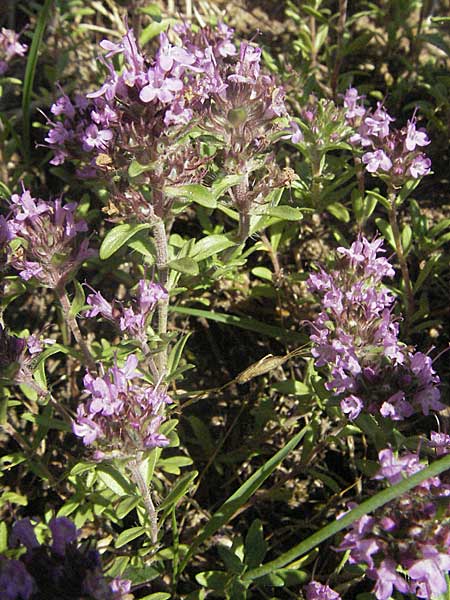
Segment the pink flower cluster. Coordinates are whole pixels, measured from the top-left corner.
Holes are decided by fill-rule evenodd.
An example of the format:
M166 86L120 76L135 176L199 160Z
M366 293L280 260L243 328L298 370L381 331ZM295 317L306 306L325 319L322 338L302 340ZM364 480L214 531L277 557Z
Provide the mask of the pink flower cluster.
M65 284L85 260L95 255L95 251L89 247L89 239L78 235L87 231L87 222L76 217L77 203L63 204L60 198L46 201L32 197L27 189L21 195L15 194L11 197L11 216L0 223L0 230L5 241L20 240L20 245L9 244L7 251L10 263L19 273L20 277L26 281L34 278L43 285L52 288L56 288Z
M341 600L341 596L327 585L320 583L316 581L312 581L305 587L306 595L306 600Z
M379 256L382 251L382 239L376 239L371 242L361 236L348 248L338 248L337 268L329 273L323 270L309 275L308 288L321 297L321 311L312 323L312 333L310 338L313 343L312 353L318 367L327 367L331 375L326 387L341 397L341 409L353 421L363 410L395 420L401 420L417 412L428 415L431 410L441 410L445 406L440 402L439 379L432 367L431 358L419 352L411 352L398 341L398 325L392 314L394 298L386 286L382 284L382 278L394 276L394 270L386 258Z
M431 160L420 150L431 142L423 128L417 129L415 116L401 129L392 130L390 125L394 120L387 112L380 101L375 111L366 108L359 102L363 99L355 88L349 88L344 97L344 106L346 110L346 119L351 126L356 129L356 133L350 138L350 142L361 146L367 150L362 157L362 161L366 166L367 171L391 181L394 186L400 186L408 179L415 179L425 176L430 172Z
M450 513L449 506L450 486L442 482L438 476L428 479L408 493L400 497L377 511L371 516L367 515L352 524L351 531L345 535L338 549L343 552L350 551L350 563L368 565L367 576L375 581L374 594L378 600L387 600L392 596L394 588L403 593L409 593L418 598L435 599L447 591L446 574L450 569ZM409 476L421 470L426 466L415 453L408 452L397 456L389 447L379 453L380 469L375 479L385 480L390 485L401 481L404 476Z
M4 28L1 28L0 33L0 75L4 75L8 69L10 63L15 56L24 56L28 48L28 46L19 42L20 33L18 35L15 31Z
M91 308L85 311L85 317L92 318L100 315L106 319L117 324L121 331L125 332L143 342L147 341L147 327L155 308L160 300L164 300L168 298L168 294L167 290L157 283L145 280L139 280L137 288L137 293L133 303L129 307L124 307L116 301L108 302L99 291L88 295L86 301Z
M178 43L172 43L166 33L160 33L159 47L153 59L146 59L138 47L132 29L117 44L104 39L100 44L106 53L102 60L107 69L107 76L100 88L84 97L77 96L73 102L64 94L50 107L54 118L45 141L55 154L50 163L59 165L68 158L78 160L82 176L96 176L113 168L117 176L128 177L128 168L133 160L149 167L141 172L141 178L154 190L164 191L164 187L202 181L208 165L214 158L201 152L197 141L185 135L194 128L215 138L216 144L224 149L223 167L226 174L244 174L255 168L248 161L257 154L262 154L281 135L287 125L278 122L279 117L287 117L283 90L261 67L261 49L243 41L238 51L232 39L234 31L222 23L217 28L205 27L195 33L186 25L173 26L173 34L178 36ZM157 193L153 193L152 209L138 207L137 214L144 220L165 214L166 206L158 206ZM115 70L112 59L116 55L122 55L123 65L121 72ZM138 203L146 204L141 197Z
M136 355L129 355L123 367L114 366L106 371L100 364L102 373L99 377L87 372L84 378L84 390L91 398L85 403L78 406L76 420L73 425L74 434L82 438L85 445L96 443L98 450L94 455L99 461L109 453L117 453L123 456L134 456L137 451L166 446L170 441L158 431L163 419L164 406L172 400L156 386L145 384L142 375L137 371L138 361Z
M17 561L0 555L0 597L4 600L31 600L31 598L64 598L68 600L76 600L89 597L98 600L132 600L131 589L131 581L117 577L111 580L104 576L99 552L86 545L77 545L78 532L74 523L65 517L50 519L49 526L52 537L52 544L39 544L35 534L33 524L29 518L23 519L14 523L9 542L12 548L21 548L26 550Z

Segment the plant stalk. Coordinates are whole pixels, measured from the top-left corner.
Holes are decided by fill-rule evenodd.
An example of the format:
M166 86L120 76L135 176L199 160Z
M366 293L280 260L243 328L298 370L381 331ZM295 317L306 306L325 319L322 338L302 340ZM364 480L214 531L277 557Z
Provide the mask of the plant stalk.
M61 305L64 317L76 341L81 349L88 367L92 371L96 371L96 363L82 335L75 317L71 313L71 305L65 288L56 288L56 292Z
M407 308L406 323L410 323L415 309L414 302L414 294L411 282L407 261L403 249L400 231L398 224L396 207L395 202L395 195L392 193L389 194L390 207L388 213L389 221L393 235L397 254L405 286L407 302Z
M139 457L130 461L128 464L134 483L137 485L150 520L150 529L151 541L155 546L157 543L158 530L157 513L149 489L142 475L140 468L140 462Z
M168 246L165 225L162 219L158 219L153 225L153 232L156 250L156 264L158 275L160 285L167 289L168 277ZM163 337L167 332L169 298L159 300L157 309L158 327L158 334ZM156 363L160 377L164 376L167 365L167 347L165 347L156 355Z

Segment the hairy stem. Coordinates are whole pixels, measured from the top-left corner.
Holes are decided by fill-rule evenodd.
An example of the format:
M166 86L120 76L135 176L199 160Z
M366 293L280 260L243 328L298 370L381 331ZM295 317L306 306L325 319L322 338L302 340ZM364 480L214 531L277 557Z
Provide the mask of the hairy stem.
M334 67L331 78L331 87L334 99L337 100L337 93L338 81L342 60L342 55L343 33L344 33L347 15L347 0L339 0L339 17L337 25L337 43Z
M249 237L250 229L250 216L249 212L251 207L251 203L248 196L248 189L249 185L248 180L248 175L246 175L244 179L234 188L234 194L236 206L239 212L239 218L240 216L238 236L240 241L243 242Z
M407 262L404 254L399 227L398 224L395 202L395 195L392 193L389 194L390 208L388 211L389 222L392 230L397 254L405 286L407 302L407 309L406 322L410 324L414 311L414 295Z
M158 530L157 513L153 503L149 488L142 475L140 468L140 462L139 458L131 460L128 464L128 467L131 473L133 481L137 485L150 520L150 528L151 540L154 545L157 543Z
M153 232L156 250L156 264L159 282L162 287L167 288L168 278L168 251L167 236L164 221L160 219L153 224ZM158 319L158 334L163 337L167 332L169 298L159 300L157 313ZM156 355L156 363L160 376L164 375L167 365L167 346Z
M77 322L75 316L71 314L71 305L65 288L56 288L56 292L61 305L64 317L76 341L80 347L84 356L87 365L90 371L96 371L96 365L94 360L80 330Z

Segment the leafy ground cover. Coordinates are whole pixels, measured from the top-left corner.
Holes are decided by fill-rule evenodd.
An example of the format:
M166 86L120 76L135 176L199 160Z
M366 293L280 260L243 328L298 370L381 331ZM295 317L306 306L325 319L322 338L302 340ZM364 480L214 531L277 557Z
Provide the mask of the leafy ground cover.
M52 599L147 600L223 598L231 599L377 600L450 597L450 448L448 394L450 204L448 194L449 59L449 5L418 0L267 2L178 2L46 0L11 4L0 18L0 253L1 259L0 390L1 454L0 596L6 600Z

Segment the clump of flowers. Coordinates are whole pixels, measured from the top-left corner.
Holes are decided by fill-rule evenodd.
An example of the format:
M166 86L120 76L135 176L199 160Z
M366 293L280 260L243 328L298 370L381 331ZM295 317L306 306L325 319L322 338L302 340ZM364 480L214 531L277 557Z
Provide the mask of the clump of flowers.
M362 156L362 161L366 166L366 170L370 173L381 177L394 187L399 187L409 179L418 179L430 173L431 161L421 149L431 143L424 128L416 128L417 121L415 115L408 121L406 126L400 129L391 129L391 124L394 120L383 107L382 103L378 102L375 110L365 108L360 102L363 98L355 88L349 88L344 97L344 104L347 121L357 132L349 139L352 144L359 145L367 151Z
M95 292L87 296L86 301L90 308L85 311L85 316L89 318L93 318L99 315L108 320L115 323L121 331L127 333L141 342L145 344L147 341L147 328L151 322L151 318L159 301L168 299L168 291L158 283L143 279L138 282L136 295L131 305L125 307L116 301L109 302L104 298L100 292Z
M8 70L10 62L17 56L24 56L28 48L28 46L19 42L20 35L14 31L6 28L1 28L0 35L0 75L4 75Z
M106 370L100 364L101 374L97 376L87 372L84 378L84 389L90 398L85 403L78 406L76 419L73 426L74 434L82 438L85 445L96 444L97 450L94 457L100 460L108 455L131 457L140 452L157 447L163 447L169 444L169 439L158 431L163 420L164 407L172 401L162 389L144 382L142 376L137 370L138 360L135 355L129 355L123 368L116 365Z
M217 28L205 27L195 32L186 25L174 26L173 32L178 42L173 44L166 33L160 34L158 51L153 59L146 58L137 46L133 31L129 30L118 44L103 40L100 44L106 53L102 60L107 70L107 77L100 89L72 101L63 94L50 109L56 121L49 121L51 127L45 141L54 152L53 164L60 164L68 158L79 160L84 167L83 174L98 175L112 173L113 201L108 210L110 215L147 221L165 216L173 201L173 186L202 182L212 160L217 160L223 174L241 176L242 182L234 188L233 195L237 208L248 216L251 204L258 199L262 199L267 190L281 185L283 178L273 164L273 158L268 151L275 140L281 136L287 122L279 119L287 116L283 90L261 67L261 49L242 41L239 52L232 38L234 31L221 23ZM262 168L265 172L251 187L248 179L251 173ZM119 74L115 69L112 58L121 55L123 68ZM210 150L206 153L200 134L208 134ZM130 186L129 177L139 182L139 191Z
M1 379L8 383L12 382L17 385L24 384L31 385L37 392L39 388L33 378L32 373L36 358L43 349L43 344L37 336L31 335L26 339L10 335L4 327L0 325L0 369L2 373Z
M392 596L394 588L403 593L410 593L415 597L429 599L436 598L447 591L446 574L450 569L450 512L448 498L450 494L450 487L437 476L424 481L417 487L378 510L372 516L367 515L352 524L351 531L345 535L337 550L350 552L350 563L367 565L366 575L376 582L373 592L378 600L387 600ZM418 454L409 452L397 455L389 448L379 452L380 469L375 479L383 480L388 484L395 484L402 480L403 476L409 476L423 469L427 464L422 462Z
M341 596L327 585L320 583L316 581L312 581L305 587L306 595L306 600L341 600Z
M63 287L72 277L83 261L95 255L95 251L89 247L89 239L78 234L88 231L87 222L76 217L77 203L63 204L61 199L50 200L46 201L32 197L28 190L24 190L22 194L13 194L10 206L12 214L6 223L9 239L14 241L9 243L9 262L18 271L21 278L26 281L33 278L43 285L54 289Z
M432 366L432 359L420 352L412 352L398 340L398 325L392 312L394 297L382 281L386 277L394 277L394 271L388 260L380 255L383 251L381 238L371 241L361 236L348 249L341 247L337 249L338 256L336 268L329 273L323 270L309 275L308 286L310 291L319 295L322 310L312 323L312 333L310 338L313 343L312 353L318 367L327 367L330 374L326 387L341 398L341 409L351 419L355 419L362 410L395 420L402 420L418 412L428 415L431 410L441 410L445 406L440 402L439 379Z
M77 544L78 533L74 523L65 517L51 519L49 523L52 539L51 543L39 544L30 519L24 519L15 523L9 540L11 548L20 548L26 551L17 559L10 559L0 555L0 595L3 600L37 600L41 598L63 598L69 600L78 600L82 598L89 600L131 600L134 596L130 594L131 581L118 578L112 580L104 575L99 553L88 544Z

